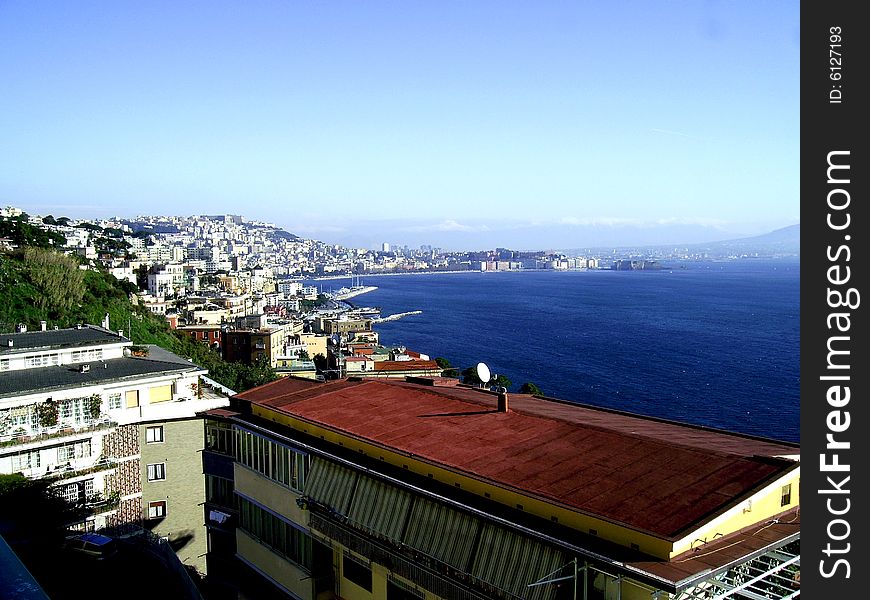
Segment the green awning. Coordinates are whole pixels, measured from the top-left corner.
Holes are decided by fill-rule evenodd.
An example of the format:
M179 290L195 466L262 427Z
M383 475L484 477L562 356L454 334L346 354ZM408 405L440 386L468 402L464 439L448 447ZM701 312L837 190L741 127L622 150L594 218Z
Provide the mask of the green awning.
M394 542L400 542L404 525L410 508L411 496L408 492L366 476L361 476L348 512L349 521L356 526L369 531L377 536L385 538Z
M405 544L454 567L464 572L468 572L474 542L481 525L478 519L441 504L421 497L415 499L405 538Z
M509 591L517 596L531 600L552 600L557 589L556 584L541 585L532 587L527 586L567 564L570 560L561 552L534 540L490 524L485 523L472 569L472 575L496 587ZM571 584L570 580L561 585Z
M346 515L350 498L353 493L358 474L344 467L317 457L313 455L309 474L305 482L304 494L308 496L318 503L326 505L342 515Z

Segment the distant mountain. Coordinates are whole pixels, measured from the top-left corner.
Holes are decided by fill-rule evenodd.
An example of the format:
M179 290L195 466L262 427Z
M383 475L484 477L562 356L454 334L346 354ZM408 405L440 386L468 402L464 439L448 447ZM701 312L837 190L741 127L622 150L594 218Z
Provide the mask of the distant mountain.
M752 256L765 257L800 257L800 225L796 224L759 235L750 237L715 241L673 243L668 244L639 242L634 244L607 246L600 245L560 250L567 254L582 255L586 253L615 253L623 252L628 254L675 255L673 254L705 255L711 257Z
M800 256L800 223L786 227L764 234L751 237L700 244L693 244L689 246L690 250L699 251L705 251L715 254L729 255L734 254L741 255L745 254L771 256Z

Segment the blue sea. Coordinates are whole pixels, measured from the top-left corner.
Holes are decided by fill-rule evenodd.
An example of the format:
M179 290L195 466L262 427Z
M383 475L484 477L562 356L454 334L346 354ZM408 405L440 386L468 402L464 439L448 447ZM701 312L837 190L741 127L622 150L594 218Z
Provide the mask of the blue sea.
M357 306L380 306L383 315L416 310L423 313L376 325L384 345L401 345L434 357L444 357L460 370L484 361L493 373L508 376L515 392L525 382L533 382L551 397L789 441L799 441L799 263L795 261L686 262L660 271L551 271L363 276L362 283L379 289L351 300ZM352 284L348 279L315 282L326 291Z

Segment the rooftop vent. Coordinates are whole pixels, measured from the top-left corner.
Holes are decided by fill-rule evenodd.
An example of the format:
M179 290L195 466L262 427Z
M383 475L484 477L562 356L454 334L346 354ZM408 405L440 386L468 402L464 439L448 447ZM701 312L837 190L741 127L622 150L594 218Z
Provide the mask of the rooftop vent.
M11 348L12 347L14 346L14 340L10 339L8 339L7 342L7 346Z
M81 373L85 373L90 371L90 365L88 364L81 364L79 368L79 372Z
M41 320L40 323L41 331L46 331L47 329L47 323L45 320Z
M509 412L509 407L507 390L503 387L498 387L498 412L505 413Z
M19 333L23 333L27 332L27 328L26 324L22 323L19 323L16 328L16 332Z

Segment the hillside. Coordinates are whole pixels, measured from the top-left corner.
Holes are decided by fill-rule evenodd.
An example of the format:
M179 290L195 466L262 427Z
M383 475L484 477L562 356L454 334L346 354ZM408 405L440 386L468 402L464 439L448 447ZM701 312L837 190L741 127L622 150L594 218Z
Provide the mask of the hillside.
M32 330L40 328L40 321L45 321L49 327L70 327L80 323L100 324L107 312L112 330L120 330L136 344L154 344L189 359L209 371L210 377L233 390L242 391L275 379L274 371L267 365L250 366L225 361L213 350L171 330L165 320L131 301L137 286L119 280L102 270L82 269L79 259L58 252L50 248L28 246L9 252L0 252L0 331L11 333L20 322Z

